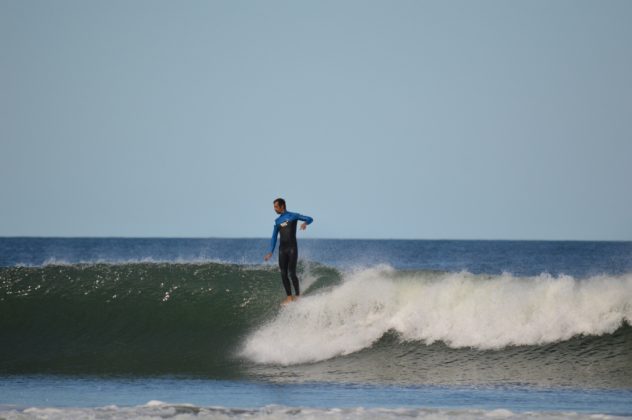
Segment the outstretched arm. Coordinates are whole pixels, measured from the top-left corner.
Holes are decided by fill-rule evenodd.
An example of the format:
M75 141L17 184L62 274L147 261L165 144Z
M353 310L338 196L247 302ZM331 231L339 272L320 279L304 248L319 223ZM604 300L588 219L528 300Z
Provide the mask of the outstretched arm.
M267 261L272 257L276 244L278 233L278 225L275 224L273 231L273 232L270 243L270 248L268 254L264 255L264 260Z

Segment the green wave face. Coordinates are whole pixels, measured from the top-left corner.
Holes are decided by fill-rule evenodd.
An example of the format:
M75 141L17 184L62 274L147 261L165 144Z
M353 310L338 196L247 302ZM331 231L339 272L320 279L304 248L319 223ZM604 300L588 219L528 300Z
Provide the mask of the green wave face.
M235 348L246 333L277 313L284 294L277 267L247 266L213 263L195 264L139 263L133 264L60 265L35 268L4 268L0 270L0 373L81 373L104 374L196 374L217 377L239 377L239 362L235 357ZM336 282L340 275L335 270L324 267L309 268L300 263L301 280L313 283L312 288Z

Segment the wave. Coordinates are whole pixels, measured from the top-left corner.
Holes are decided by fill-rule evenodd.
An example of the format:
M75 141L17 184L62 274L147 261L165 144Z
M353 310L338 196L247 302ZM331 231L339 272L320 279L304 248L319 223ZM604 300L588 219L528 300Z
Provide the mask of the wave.
M212 263L173 263L139 262L119 264L48 264L42 267L0 267L0 373L47 373L200 374L215 377L243 377L252 366L291 365L322 361L346 355L379 352L394 355L404 347L431 348L437 341L453 349L466 348L476 352L519 346L540 346L584 336L599 337L599 344L591 347L605 358L616 352L625 372L631 371L625 350L632 340L632 274L577 279L567 276L516 277L509 274L494 276L426 271L398 271L386 265L345 271L301 260L298 268L304 294L299 301L281 308L283 293L277 266ZM417 364L419 357L412 355L406 363ZM575 358L585 349L569 350Z
M464 272L435 274L398 272L386 265L350 273L340 285L312 296L302 298L299 304L292 304L285 308L272 320L248 337L241 352L244 356L259 363L276 363L286 365L319 361L356 352L370 347L388 332L395 331L401 341L418 341L427 345L440 341L453 348L500 349L509 346L538 345L567 340L574 336L611 334L625 323L632 324L632 275L616 277L600 276L579 280L569 276L554 277L544 274L535 277L521 278L506 274L499 276L480 276Z

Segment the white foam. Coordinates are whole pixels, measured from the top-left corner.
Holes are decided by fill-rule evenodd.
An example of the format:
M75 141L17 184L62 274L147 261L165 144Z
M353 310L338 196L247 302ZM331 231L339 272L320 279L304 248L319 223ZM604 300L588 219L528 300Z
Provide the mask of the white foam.
M441 341L454 348L469 347L480 349L497 349L514 345L537 345L565 340L577 335L599 335L613 332L625 322L632 323L632 274L621 276L599 276L579 280L569 276L554 277L547 274L524 278L505 274L497 276L478 276L465 272L439 275L399 273L386 265L347 273L341 284L322 293L302 297L300 301L283 308L275 318L252 333L243 344L242 355L258 363L294 364L318 361L359 351L370 346L388 331L396 331L403 340L430 343Z
M53 257L49 257L40 264L17 262L13 267L38 268L52 266L64 266L83 265L87 266L102 265L123 265L146 264L175 264L198 265L214 264L231 265L239 265L243 268L256 269L265 269L267 265L262 265L232 262L218 258L212 258L200 257L188 258L180 257L168 259L158 259L153 257L131 258L99 258L87 260L71 260Z
M164 419L171 418L180 420L191 419L220 419L241 418L264 419L310 419L325 418L334 420L339 419L373 419L378 418L389 419L412 418L435 419L454 419L509 418L517 420L528 419L615 419L620 417L607 415L569 412L514 412L504 409L489 410L477 409L393 408L323 408L289 407L273 405L252 409L236 409L220 407L197 407L190 405L174 405L158 402L151 402L144 406L128 407L111 406L98 408L30 408L23 410L0 410L0 417L8 419L58 419L68 420L92 418L125 419Z

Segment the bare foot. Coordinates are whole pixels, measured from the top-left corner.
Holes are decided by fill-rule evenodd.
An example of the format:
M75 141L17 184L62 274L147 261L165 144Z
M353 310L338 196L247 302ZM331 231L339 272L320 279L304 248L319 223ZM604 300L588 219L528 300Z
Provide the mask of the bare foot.
M285 305L293 301L293 296L288 296L282 301L282 305Z

